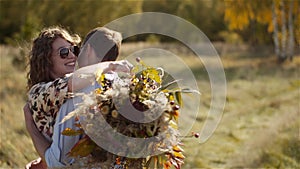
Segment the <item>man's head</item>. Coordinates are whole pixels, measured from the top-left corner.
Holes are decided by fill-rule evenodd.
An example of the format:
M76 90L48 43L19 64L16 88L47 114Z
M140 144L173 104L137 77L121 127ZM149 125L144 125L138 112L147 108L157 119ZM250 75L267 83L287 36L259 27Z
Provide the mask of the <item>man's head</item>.
M115 61L119 55L120 48L122 39L122 35L118 32L109 29L104 27L97 27L89 32L86 36L84 42L83 40L82 48L82 52L79 56L78 61L80 67L100 62L109 61Z

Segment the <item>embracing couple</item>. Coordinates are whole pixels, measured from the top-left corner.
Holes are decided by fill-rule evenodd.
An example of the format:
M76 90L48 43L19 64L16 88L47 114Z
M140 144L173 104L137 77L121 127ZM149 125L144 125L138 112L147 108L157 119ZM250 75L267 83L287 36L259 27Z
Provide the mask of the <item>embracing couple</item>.
M71 93L75 93L79 91L91 91L90 87L94 85L95 76L95 72L100 69L105 73L123 72L127 73L131 71L132 65L125 60L116 61L119 54L122 38L120 33L104 27L99 27L92 30L87 34L80 48L81 40L78 35L72 35L67 31L60 27L52 27L42 30L33 42L29 57L28 88L28 101L23 108L26 122L26 127L32 139L34 146L40 157L40 158L27 164L26 168L51 168L71 166L77 160L67 155L73 147L83 136L79 135L73 137L62 135L62 131L67 128L74 128L77 119L73 118L61 124L63 118L75 109L74 100ZM88 76L82 78L83 74Z

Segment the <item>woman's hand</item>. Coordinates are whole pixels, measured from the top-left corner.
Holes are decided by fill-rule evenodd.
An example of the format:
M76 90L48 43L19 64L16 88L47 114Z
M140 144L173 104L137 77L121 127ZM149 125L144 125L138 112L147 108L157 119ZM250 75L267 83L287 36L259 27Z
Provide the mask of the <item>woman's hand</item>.
M28 163L25 167L25 169L47 169L47 166L45 162L39 157L39 158L32 161Z
M107 68L103 69L103 73L115 72L119 72L130 73L130 72L133 67L133 65L129 62L126 60L119 60L121 61L107 62L108 63L109 63ZM103 63L105 63L104 61Z

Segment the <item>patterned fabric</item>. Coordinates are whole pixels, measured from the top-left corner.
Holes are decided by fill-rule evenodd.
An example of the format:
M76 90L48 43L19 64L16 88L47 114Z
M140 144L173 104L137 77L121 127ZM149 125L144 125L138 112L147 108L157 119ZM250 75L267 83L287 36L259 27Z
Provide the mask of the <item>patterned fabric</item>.
M68 93L68 77L63 77L65 78L59 78L53 81L46 83L39 83L33 86L30 90L28 94L28 96L30 107L33 113L33 118L38 129L42 132L45 137L51 141L52 141L53 129L55 122L56 116L61 106L70 96Z

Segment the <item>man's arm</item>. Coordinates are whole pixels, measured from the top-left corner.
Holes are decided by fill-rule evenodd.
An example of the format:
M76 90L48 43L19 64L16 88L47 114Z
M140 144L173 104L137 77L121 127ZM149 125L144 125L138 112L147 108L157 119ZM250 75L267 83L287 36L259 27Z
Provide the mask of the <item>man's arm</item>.
M37 128L33 120L32 114L31 112L28 104L25 104L25 105L23 108L25 119L25 123L27 130L29 133L32 139L33 144L37 152L42 159L46 158L45 157L45 152L51 144L52 143L48 141Z

